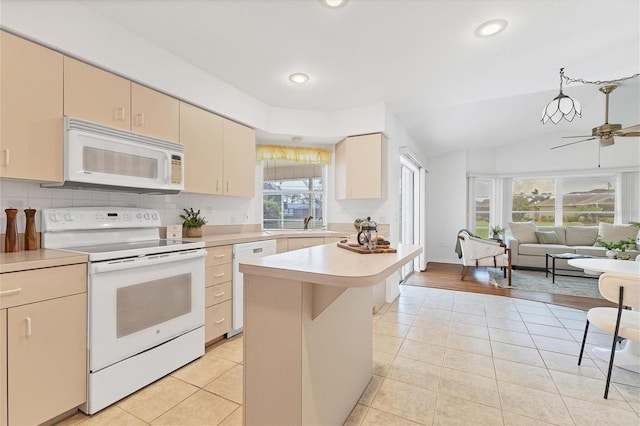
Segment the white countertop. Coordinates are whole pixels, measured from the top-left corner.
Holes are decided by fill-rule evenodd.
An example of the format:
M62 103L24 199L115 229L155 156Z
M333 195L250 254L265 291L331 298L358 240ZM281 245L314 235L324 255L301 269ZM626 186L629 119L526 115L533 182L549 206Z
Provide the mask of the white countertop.
M250 274L315 283L332 286L343 287L358 287L371 286L377 284L399 268L420 254L421 246L401 244L397 246L397 253L383 253L362 254L349 251L338 247L335 243L323 245L287 252L246 261L240 263L240 272Z

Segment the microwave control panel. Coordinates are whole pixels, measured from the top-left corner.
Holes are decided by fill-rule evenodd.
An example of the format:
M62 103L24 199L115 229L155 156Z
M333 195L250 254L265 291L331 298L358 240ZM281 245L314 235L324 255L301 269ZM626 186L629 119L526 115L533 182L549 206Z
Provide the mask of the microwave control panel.
M181 156L177 155L172 155L171 168L171 184L182 184L182 160Z

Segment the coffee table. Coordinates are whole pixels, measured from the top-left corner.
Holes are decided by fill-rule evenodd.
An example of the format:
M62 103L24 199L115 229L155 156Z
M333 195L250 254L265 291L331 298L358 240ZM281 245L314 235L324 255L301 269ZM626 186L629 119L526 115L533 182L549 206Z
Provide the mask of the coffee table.
M550 272L552 276L552 283L555 283L555 276L562 276L584 278L599 278L598 275L589 276L591 275L578 275L558 273L556 271L556 259L585 259L596 258L596 256L586 255L571 253L562 253L558 254L546 253L545 258L545 276L547 279ZM552 260L552 266L550 271L549 267L549 258L553 259Z

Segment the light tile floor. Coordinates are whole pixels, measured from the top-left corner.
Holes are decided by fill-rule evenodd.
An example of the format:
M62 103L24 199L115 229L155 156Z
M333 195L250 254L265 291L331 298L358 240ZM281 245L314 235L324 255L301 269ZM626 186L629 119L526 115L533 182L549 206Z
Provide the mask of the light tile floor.
M640 375L615 367L608 401L602 398L608 363L591 357L591 347L610 344L610 335L591 329L582 366L576 366L586 315L582 311L536 302L497 296L406 286L394 304L385 305L373 318L373 378L347 421L347 425L553 425L640 425ZM91 417L78 414L66 420L62 424L145 425L240 425L242 421L242 338L237 337L207 351L205 356Z

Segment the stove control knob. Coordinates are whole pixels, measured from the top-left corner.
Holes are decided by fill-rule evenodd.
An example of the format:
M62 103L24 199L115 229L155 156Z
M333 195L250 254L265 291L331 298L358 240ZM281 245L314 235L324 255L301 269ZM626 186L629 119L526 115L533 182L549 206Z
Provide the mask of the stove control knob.
M153 220L157 220L158 218L158 217L157 213L152 213L152 218Z
M149 213L144 213L144 218L145 220L149 220L150 218L150 217Z
M138 218L136 219L142 219L142 213L137 213L136 217Z
M59 214L55 213L50 213L49 218L52 222L57 222L61 219L60 218Z
M72 215L70 214L72 213L65 213L64 215L64 219L67 221L72 221L74 219Z

